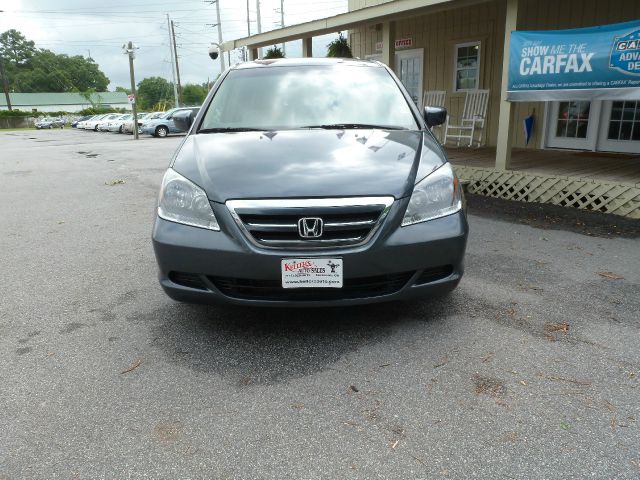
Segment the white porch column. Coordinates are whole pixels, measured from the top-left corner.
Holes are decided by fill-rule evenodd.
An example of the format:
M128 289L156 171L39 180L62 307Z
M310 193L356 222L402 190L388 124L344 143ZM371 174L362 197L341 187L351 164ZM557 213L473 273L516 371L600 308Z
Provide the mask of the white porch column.
M251 61L258 59L258 49L256 48L248 47L248 60Z
M302 39L302 56L306 58L308 57L312 57L312 37L307 37Z
M514 110L512 103L507 101L508 78L510 49L510 33L517 29L518 9L519 0L507 0L505 20L505 31L502 70L500 110L499 113L495 168L498 170L505 170L510 167L513 138L513 132Z
M382 62L389 66L393 70L395 70L395 21L387 21L383 22L382 39L383 46L382 51Z

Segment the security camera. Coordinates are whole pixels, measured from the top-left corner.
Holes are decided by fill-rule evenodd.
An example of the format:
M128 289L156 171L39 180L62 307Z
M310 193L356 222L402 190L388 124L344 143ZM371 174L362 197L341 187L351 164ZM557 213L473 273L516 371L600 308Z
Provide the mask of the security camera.
M219 56L220 52L219 46L215 44L211 44L208 51L209 55L212 60L216 60Z

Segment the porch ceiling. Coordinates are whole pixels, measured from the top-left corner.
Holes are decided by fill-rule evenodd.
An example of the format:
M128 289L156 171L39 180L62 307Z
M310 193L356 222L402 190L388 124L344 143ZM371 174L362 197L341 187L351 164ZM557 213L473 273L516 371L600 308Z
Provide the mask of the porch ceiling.
M398 0L308 22L290 26L283 28L222 43L222 50L226 51L244 47L255 48L269 46L274 44L306 38L358 27L368 25L420 15L486 2L490 0Z

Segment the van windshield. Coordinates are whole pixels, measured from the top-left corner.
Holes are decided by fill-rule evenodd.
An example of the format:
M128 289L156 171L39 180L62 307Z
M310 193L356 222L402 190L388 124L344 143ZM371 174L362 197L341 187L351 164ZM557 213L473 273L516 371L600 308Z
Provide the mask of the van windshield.
M199 132L242 129L273 130L307 128L346 128L373 127L417 130L419 127L406 99L395 81L384 68L378 66L342 65L284 66L232 70L223 81L208 107Z

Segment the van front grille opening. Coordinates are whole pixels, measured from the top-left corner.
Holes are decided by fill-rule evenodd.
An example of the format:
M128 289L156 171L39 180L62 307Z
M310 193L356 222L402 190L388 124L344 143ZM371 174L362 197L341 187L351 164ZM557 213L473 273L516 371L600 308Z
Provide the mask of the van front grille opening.
M380 227L394 201L393 197L361 197L357 198L269 200L231 200L226 203L238 225L250 241L258 246L266 248L288 248L299 249L354 246L366 243ZM300 224L308 220L308 231Z

